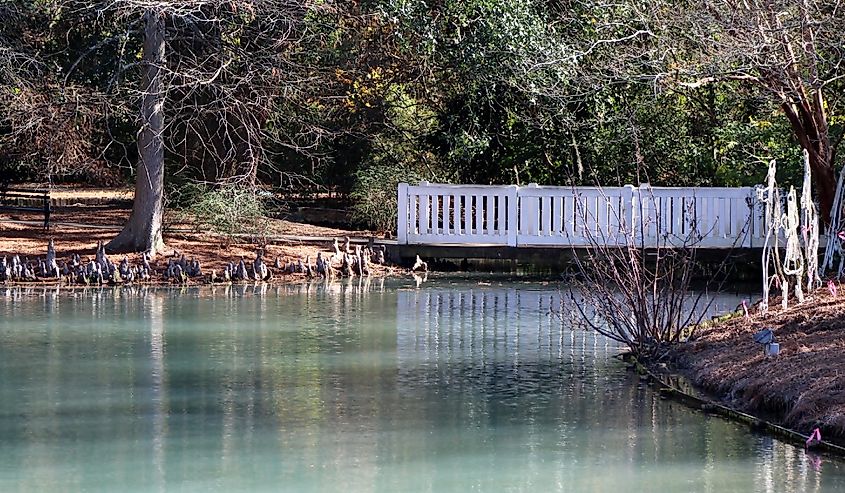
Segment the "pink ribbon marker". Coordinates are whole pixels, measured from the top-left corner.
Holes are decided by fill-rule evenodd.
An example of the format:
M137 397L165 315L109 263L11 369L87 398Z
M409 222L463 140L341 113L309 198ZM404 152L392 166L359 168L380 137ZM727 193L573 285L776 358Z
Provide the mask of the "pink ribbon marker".
M805 443L805 447L809 447L817 444L821 442L822 440L819 428L815 428L810 436Z
M841 231L837 233L837 236L840 240L845 241L845 231Z
M750 316L747 304L747 300L742 300L742 305L744 313L745 318L750 319Z
M835 298L837 297L837 293L838 291L836 286L832 279L827 281L827 286L832 296Z

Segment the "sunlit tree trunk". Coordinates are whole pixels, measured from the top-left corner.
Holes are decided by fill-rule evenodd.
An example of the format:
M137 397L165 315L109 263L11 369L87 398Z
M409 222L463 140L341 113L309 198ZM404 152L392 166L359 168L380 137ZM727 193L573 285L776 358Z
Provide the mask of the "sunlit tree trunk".
M163 220L164 154L164 145L163 138L164 118L163 105L164 95L161 89L161 68L164 62L165 52L165 33L164 16L158 11L148 10L145 15L145 29L143 49L144 72L141 84L142 97L141 108L141 126L138 136L139 163L138 164L133 208L129 219L120 233L106 246L110 252L149 251L153 256L164 248L162 232Z

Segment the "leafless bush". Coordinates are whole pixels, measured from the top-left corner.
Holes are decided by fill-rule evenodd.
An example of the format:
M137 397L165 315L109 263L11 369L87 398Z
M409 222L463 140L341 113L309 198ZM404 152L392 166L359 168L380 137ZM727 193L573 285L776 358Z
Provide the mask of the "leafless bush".
M120 180L117 168L110 168L102 157L101 147L105 147L107 136L99 123L105 103L99 95L69 87L62 93L54 88L43 86L36 89L24 86L14 88L14 93L0 98L5 109L0 115L0 124L9 128L9 132L0 134L0 145L5 147L7 155L13 155L19 164L30 170L32 175L45 180L57 177L80 177L97 182L109 184Z
M713 300L707 293L710 289L719 289L726 276L725 260L717 265L707 267L696 259L696 252L702 238L692 223L685 236L663 234L655 242L647 240L645 236L649 220L640 217L635 225L619 216L619 232L611 237L607 234L597 233L595 228L583 228L588 246L575 252L574 269L567 275L568 297L575 313L576 322L609 338L624 344L635 354L644 359L659 359L664 355L668 346L693 336L696 328L702 321ZM595 224L596 218L581 214L585 224ZM703 284L699 289L693 289L694 282ZM650 220L660 222L659 213ZM642 199L654 202L654 198L650 196ZM725 250L725 259L729 256L730 250Z

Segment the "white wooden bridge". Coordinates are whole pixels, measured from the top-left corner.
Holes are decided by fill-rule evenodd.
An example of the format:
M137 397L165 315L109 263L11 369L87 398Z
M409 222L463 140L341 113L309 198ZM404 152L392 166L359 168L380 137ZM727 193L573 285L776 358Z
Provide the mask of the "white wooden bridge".
M766 231L763 209L758 203L756 187L726 188L683 188L653 187L649 185L600 188L594 187L496 186L430 184L424 182L418 185L400 184L398 188L398 244L404 245L499 246L522 247L584 247L597 244L642 246L648 248L682 245L709 249L762 248Z

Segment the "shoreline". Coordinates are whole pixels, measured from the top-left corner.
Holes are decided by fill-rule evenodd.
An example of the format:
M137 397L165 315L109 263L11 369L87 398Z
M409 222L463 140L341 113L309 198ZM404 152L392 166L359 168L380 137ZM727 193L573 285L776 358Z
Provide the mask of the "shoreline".
M714 402L753 417L763 422L770 422L806 436L816 427L835 444L845 443L845 340L840 332L845 326L845 298L838 298L823 288L813 293L803 304L790 306L786 311L776 307L764 315L752 308L748 316L738 315L700 329L691 341L677 345L669 352L668 370L686 378L696 389L714 397ZM780 355L766 358L761 345L753 342L753 334L765 328L772 328L780 345Z
M722 403L708 395L701 395L697 388L693 387L694 393L688 388L691 384L687 381L673 369L656 367L642 364L634 357L629 354L624 359L631 364L629 368L634 370L649 382L655 386L655 391L664 398L670 398L681 403L691 409L702 412L708 415L715 415L727 420L748 425L752 431L763 432L799 447L804 447L807 452L820 452L845 457L845 443L837 436L820 441L808 448L806 444L810 441L811 436L773 422L770 417L748 414Z
M172 284L150 283L138 283L114 285L67 285L40 283L30 283L0 284L0 300L6 299L15 300L27 298L41 298L48 297L58 299L94 296L121 297L146 296L153 293L167 293L203 297L233 297L276 295L284 295L296 292L308 292L316 290L347 292L365 292L382 290L390 283L408 279L402 276L379 276L357 277L352 278L318 279L297 278L279 282L247 282ZM413 284L413 278L409 282Z
M119 254L106 252L107 258L103 258L98 246L108 242L114 235L114 231L93 225L60 224L47 231L28 225L5 221L0 215L0 263L4 257L9 263L16 254L22 262L32 265L37 278L0 279L0 286L60 286L64 287L99 286L110 287L128 285L162 286L244 284L259 282L275 285L304 282L310 279L360 277L390 277L408 274L408 270L392 264L381 254L382 260L376 258L376 249L363 249L360 263L347 268L343 258L335 255L335 243L342 245L341 252L354 251L351 260L356 260L355 253L361 244L360 238L348 248L344 244L355 232L284 222L295 234L304 232L325 235L318 241L274 241L270 238L225 237L208 233L171 232L165 234L165 249L149 261L143 275L133 275L132 283L120 278L82 280L77 267L96 261L104 266L108 263L115 267L125 259L128 270L141 269L145 262L140 253ZM47 258L49 241L54 241L55 260L62 276L48 276L38 267L39 261ZM260 281L252 277L260 277L252 269L259 252L267 272ZM236 277L233 269L242 260L248 267ZM316 270L320 254L324 261L325 273ZM170 267L172 261L180 264L174 279Z
M242 287L246 288L265 287L276 287L307 284L362 283L368 283L377 280L400 279L413 279L412 275L417 273L409 273L398 267L389 266L375 274L366 275L324 277L309 277L305 274L276 273L273 278L268 280L228 281L210 281L207 275L200 279L192 278L185 282L177 282L164 279L158 279L150 281L116 282L105 282L101 284L70 283L55 279L41 279L34 281L18 281L0 282L0 288L43 289L77 290L82 289L137 288L203 288Z

